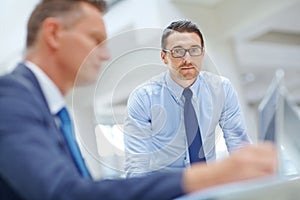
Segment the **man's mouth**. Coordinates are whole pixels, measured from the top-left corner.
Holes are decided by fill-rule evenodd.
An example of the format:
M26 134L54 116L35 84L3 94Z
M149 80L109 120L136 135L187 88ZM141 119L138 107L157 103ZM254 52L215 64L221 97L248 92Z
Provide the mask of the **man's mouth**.
M182 70L187 70L194 69L194 66L190 65L188 66L183 66L179 68Z

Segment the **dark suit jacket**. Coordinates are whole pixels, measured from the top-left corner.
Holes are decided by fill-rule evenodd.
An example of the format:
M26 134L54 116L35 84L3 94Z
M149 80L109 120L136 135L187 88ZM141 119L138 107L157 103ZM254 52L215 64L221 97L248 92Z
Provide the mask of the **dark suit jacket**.
M71 158L68 149L60 131L55 123L54 119L50 112L42 91L36 78L32 72L21 63L13 72L0 78L0 185L0 199L26 199L30 200L67 199L73 200L86 199L90 200L97 199L170 199L182 195L182 173L160 173L141 178L118 180L113 180L93 181L82 178Z

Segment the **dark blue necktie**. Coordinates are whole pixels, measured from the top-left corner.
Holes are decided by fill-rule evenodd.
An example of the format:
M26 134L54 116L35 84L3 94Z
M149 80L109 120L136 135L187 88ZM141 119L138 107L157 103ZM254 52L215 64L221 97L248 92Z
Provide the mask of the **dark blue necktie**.
M188 143L190 160L191 163L198 162L206 162L206 160L202 146L202 140L200 134L200 130L198 124L197 117L191 100L193 95L192 91L188 88L185 88L183 92L184 98L185 96L184 113L184 120L187 139Z
M90 174L85 164L80 151L77 143L74 136L72 124L70 117L66 108L65 107L61 109L57 114L61 121L61 127L63 134L65 140L68 146L72 156L73 160L75 163L77 168L84 178L91 178Z

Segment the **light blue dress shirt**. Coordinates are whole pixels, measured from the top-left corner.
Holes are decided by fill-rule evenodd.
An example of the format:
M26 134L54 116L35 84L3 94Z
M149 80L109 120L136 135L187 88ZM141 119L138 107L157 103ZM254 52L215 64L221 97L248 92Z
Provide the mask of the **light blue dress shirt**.
M184 88L174 82L170 76L169 72L164 72L134 90L129 97L127 108L127 116L125 120L124 127L125 159L125 169L128 176L135 176L147 174L159 170L172 170L181 169L190 165L183 115L184 98L182 94ZM201 134L205 156L208 162L216 159L215 146L215 138L217 138L215 131L217 125L219 124L224 134L224 138L229 152L240 147L246 142L251 142L246 132L243 118L236 93L228 79L208 72L200 72L194 84L190 87L193 93L192 103L195 109Z

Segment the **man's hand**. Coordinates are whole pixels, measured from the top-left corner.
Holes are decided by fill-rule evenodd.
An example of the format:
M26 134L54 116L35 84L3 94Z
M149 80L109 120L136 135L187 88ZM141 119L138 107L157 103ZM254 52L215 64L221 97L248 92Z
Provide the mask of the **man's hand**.
M234 152L227 158L221 161L208 164L208 165L201 163L192 165L190 168L185 169L183 176L183 186L184 190L188 193L214 186L226 183L262 177L265 176L272 175L276 172L277 168L277 154L274 145L270 143L265 143L261 144L253 145L248 145Z

